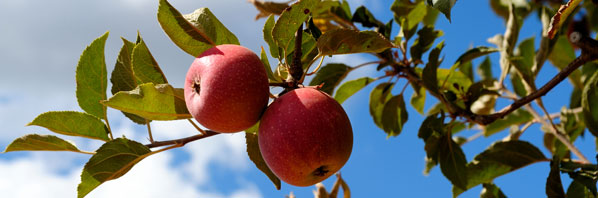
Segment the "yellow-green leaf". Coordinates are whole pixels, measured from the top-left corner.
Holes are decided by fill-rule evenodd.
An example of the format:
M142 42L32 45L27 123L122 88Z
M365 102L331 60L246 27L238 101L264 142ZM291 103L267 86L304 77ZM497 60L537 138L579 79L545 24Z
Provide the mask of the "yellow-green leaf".
M105 118L106 108L98 102L106 99L107 77L106 65L104 55L104 46L109 34L107 31L106 33L92 42L83 52L79 60L76 71L76 95L79 106L86 112L99 118Z
M239 44L238 40L235 35L231 32L212 14L208 8L201 8L196 10L192 13L184 16L166 0L160 0L157 17L162 28L172 41L184 51L193 56L196 57L206 50L214 46L222 44Z
M140 84L136 89L129 91L124 91L116 94L107 100L101 102L106 106L126 112L135 114L149 120L174 120L192 118L187 109L184 98L183 90L175 88L168 84L161 84L155 85L152 83Z
M150 83L159 84L168 83L166 78L162 71L150 52L147 46L142 39L134 48L132 54L132 68L135 76L139 84L146 83Z
M133 74L133 69L131 57L133 53L133 49L135 48L135 43L129 41L123 38L123 45L119 53L115 67L112 72L110 80L112 84L111 94L115 94L120 91L128 91L132 90L137 87L137 80L134 73ZM143 118L136 115L123 112L125 116L134 122L138 124L146 124L148 121Z
M72 136L77 136L101 140L108 141L108 130L105 124L98 118L92 115L86 113L71 111L52 111L41 114L32 121L28 126L34 125L46 128L49 130L60 134Z
M345 82L344 84L339 87L334 97L338 102L342 104L343 102L357 92L366 86L370 83L374 81L374 79L368 77L364 77L362 78L361 78Z
M21 151L64 151L81 152L76 146L69 142L57 137L52 135L47 135L29 134L14 140L13 142L8 145L4 152Z
M306 21L310 15L311 12L316 8L320 1L321 0L303 0L295 3L288 7L283 11L273 27L272 32L273 39L276 43L278 47L286 50L288 46L295 37L295 33L302 24L302 23ZM290 53L285 51L284 57Z
M557 12L552 18L550 24L548 35L551 38L553 38L566 20L568 16L572 13L582 0L569 0L566 5L561 5L561 6Z

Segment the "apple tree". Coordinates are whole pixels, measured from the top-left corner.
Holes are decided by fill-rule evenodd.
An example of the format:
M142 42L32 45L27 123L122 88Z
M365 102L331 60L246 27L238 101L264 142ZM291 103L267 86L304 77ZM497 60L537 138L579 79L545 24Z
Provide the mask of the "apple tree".
M372 120L389 138L400 135L409 117L407 110L410 106L425 117L418 131L418 136L425 144L425 173L437 166L453 186L453 197L482 184L482 197L506 197L493 179L534 163L549 163L551 167L546 179L546 196L551 197L597 197L598 168L572 144L580 136L598 136L598 42L590 36L598 31L597 1L593 0L546 1L542 0L488 0L497 15L503 18L506 25L504 32L489 39L492 46L478 46L465 51L447 68L439 67L445 60L441 54L447 46L440 40L444 31L434 28L437 20L451 20L451 11L457 0L395 0L389 10L395 16L388 22L379 21L365 6L358 6L353 13L346 0L299 0L282 3L257 0L249 0L257 9L256 19L267 18L263 27L263 39L268 44L258 55L239 44L237 37L207 8L200 8L189 14L182 14L166 0L159 0L157 19L166 35L184 52L196 58L189 68L184 89L171 86L140 35L133 42L125 39L111 74L107 72L103 49L109 32L92 41L81 55L76 70L76 97L82 111L52 111L41 114L28 124L43 127L62 136L77 136L105 142L96 151L84 151L58 136L31 134L15 139L4 151L67 151L83 153L91 156L85 165L77 189L78 197L83 197L103 183L121 177L146 157L183 146L190 142L225 133L245 132L248 158L273 182L276 189L280 189L282 181L297 186L310 186L316 184L318 197L336 197L342 189L345 198L350 196L349 186L339 175L330 192L319 182L337 173L349 158L354 140L350 121L340 104L367 86L373 86L368 105ZM114 135L107 118L107 107L119 110L132 122L147 126L149 142ZM151 122L187 119L198 131L197 135L169 140L153 140ZM566 79L573 85L569 106L556 113L548 112L541 98ZM458 133L464 130L479 130L479 136L489 137L507 129L509 134L468 159L461 146L479 137L465 138ZM328 56L365 53L375 56L377 60L361 64L347 63L323 63ZM537 29L542 35L537 49L534 38L519 38L519 32L526 18L536 18L543 25ZM539 123L544 134L544 145L535 145L519 137L534 123ZM548 60L561 71L544 84L536 84L539 72ZM346 81L345 76L360 67L374 67L384 75L366 76ZM489 55L499 54L500 73L494 75ZM566 174L573 179L568 189L564 190L560 175ZM431 97L435 103L425 113L424 106ZM510 104L503 107L497 105L497 100L507 100ZM553 155L548 157L539 150L543 146ZM475 59L484 59L476 68L471 61ZM413 89L413 96L404 96L405 89ZM108 78L112 86L108 96ZM404 78L408 83L397 83Z

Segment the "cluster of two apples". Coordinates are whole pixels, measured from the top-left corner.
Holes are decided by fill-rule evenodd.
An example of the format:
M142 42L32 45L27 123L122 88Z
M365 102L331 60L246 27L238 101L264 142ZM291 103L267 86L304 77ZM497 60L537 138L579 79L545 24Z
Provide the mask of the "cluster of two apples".
M261 154L269 168L282 180L289 184L297 186L310 186L327 178L339 170L346 162L351 154L353 141L351 124L342 106L327 94L313 88L300 88L292 90L277 98L269 106L269 87L267 75L264 67L257 55L247 48L237 45L218 45L206 51L194 60L188 71L184 88L185 99L188 110L195 119L206 128L223 133L230 133L242 131L248 129L259 121L258 140Z

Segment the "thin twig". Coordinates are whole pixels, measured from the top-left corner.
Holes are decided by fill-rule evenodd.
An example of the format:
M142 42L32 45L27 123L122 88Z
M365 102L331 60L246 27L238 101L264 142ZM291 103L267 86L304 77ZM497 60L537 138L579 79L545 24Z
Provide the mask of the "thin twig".
M325 57L326 56L322 56L320 61L318 65L312 72L306 74L301 78L304 78L304 76L309 76L315 74L320 68L322 64Z
M186 119L194 126L194 129L195 127L197 131L198 130L201 134L206 135L206 131L202 129L190 119Z
M183 146L188 143L194 141L212 136L219 134L221 134L210 130L206 130L206 134L200 134L187 137L183 138L170 140L162 141L156 141L152 143L144 145L150 148L159 147L164 146L177 144L178 145Z

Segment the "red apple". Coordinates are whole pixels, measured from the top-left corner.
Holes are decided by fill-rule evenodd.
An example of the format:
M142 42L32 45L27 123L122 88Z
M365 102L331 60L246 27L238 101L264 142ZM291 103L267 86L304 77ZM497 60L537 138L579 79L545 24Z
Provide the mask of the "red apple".
M339 170L348 160L352 151L353 139L352 128L348 117L340 104L324 92L311 88L300 88L288 92L275 100L267 109L261 119L258 134L258 140L261 153L267 165L282 181L295 186L309 186L317 183L327 178Z
M186 76L186 81L184 87L184 94L187 107L190 113L201 125L215 131L228 133L242 131L254 125L259 119L264 109L267 105L269 97L269 86L266 72L264 67L257 55L247 48L237 45L231 45L227 44L217 46L207 50L194 60L190 67Z

